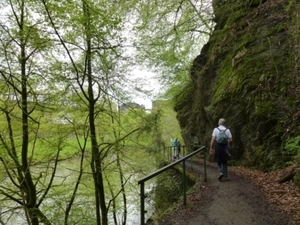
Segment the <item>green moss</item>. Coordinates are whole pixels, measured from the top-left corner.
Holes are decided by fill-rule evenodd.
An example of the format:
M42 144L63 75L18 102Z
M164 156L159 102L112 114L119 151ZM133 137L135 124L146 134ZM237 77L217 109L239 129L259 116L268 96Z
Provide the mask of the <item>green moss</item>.
M264 145L254 146L253 150L247 150L244 155L242 162L242 166L243 165L251 167L257 167L262 168L263 166L261 164L265 164L262 162L262 158L263 160L265 154L264 151ZM260 163L260 164L259 166L258 163Z
M177 111L183 108L187 105L191 98L193 91L193 86L189 83L185 85L182 88L181 92L178 93L173 99L175 107L175 111Z
M212 102L213 104L218 102L222 100L224 98L226 98L226 94L229 92L228 88L230 77L230 76L232 73L231 61L229 61L229 58L231 57L227 57L223 62L222 65L222 69L219 71L217 71L218 75L218 79L214 89L215 90L214 97L212 100Z
M242 165L244 165L250 167L257 168L263 171L268 171L272 169L276 169L281 168L285 165L284 164L281 159L280 161L279 158L283 156L279 155L274 151L269 151L268 144L266 144L268 143L256 146L253 147L253 150L247 150L244 155L242 161L241 159Z
M294 165L295 162L298 165L300 165L300 135L297 136L293 137L292 137L286 140L284 147L284 154L286 155L290 155ZM300 179L300 176L299 177ZM300 183L300 180L299 181Z
M300 171L298 171L295 176L294 179L296 185L300 188Z
M247 14L247 12L243 6L241 5L237 5L236 10L231 12L230 17L229 17L225 26L225 29L231 28L231 26L236 25L234 24Z
M271 102L267 101L268 102L263 101L259 101L257 99L254 103L255 107L254 116L261 116L266 117L270 116L270 114L272 110L272 106Z
M166 212L171 207L179 200L182 195L183 189L182 183L183 181L181 172L176 169L178 168L176 168L167 171L156 177L156 182L157 184L153 193L155 198L155 206L157 216L159 216ZM194 176L190 175L186 177L186 182L187 188L188 190L192 188L195 183L196 182L192 181L195 180ZM190 179L191 177L193 180Z
M229 0L225 1L215 0L213 4L217 5L216 14L216 29L200 58L204 59L201 63L201 68L197 68L197 73L194 77L198 84L193 86L193 91L187 87L189 95L182 94L177 101L181 108L181 124L184 129L189 130L198 129L205 142L209 143L210 132L212 122L221 116L225 117L235 135L235 143L240 153L239 157L244 157L244 163L261 168L275 168L279 165L284 165L282 154L282 137L291 133L299 133L299 124L297 119L299 115L299 86L300 80L298 76L299 72L297 65L299 58L299 20L299 8L295 0L274 4L267 1L258 9L249 5L250 1ZM197 113L192 114L194 108L198 109ZM185 121L194 121L189 124Z

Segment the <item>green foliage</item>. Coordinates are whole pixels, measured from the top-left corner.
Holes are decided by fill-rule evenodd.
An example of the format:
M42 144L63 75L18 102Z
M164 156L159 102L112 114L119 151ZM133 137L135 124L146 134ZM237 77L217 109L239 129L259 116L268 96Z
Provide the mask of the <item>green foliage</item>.
M175 139L173 138L178 137L180 141L182 140L180 127L177 119L176 118L176 113L173 108L174 107L172 102L170 101L156 100L155 105L154 112L158 110L160 111L161 115L161 123L160 127L161 135L163 143L163 146L169 146L171 145L170 138Z
M300 188L300 171L298 171L295 176L294 179L295 184Z
M243 160L244 158L243 164L249 166L253 166L257 164L262 157L263 159L264 151L263 152L264 147L262 146L257 146L256 148L252 150L252 149L245 152L244 155ZM261 166L259 165L258 165L259 167Z
M191 95L192 86L190 85L191 81L191 80L188 74L188 73L187 69L186 71L180 73L175 76L173 81L170 82L168 86L169 87L167 91L165 92L164 97L165 99L169 99L172 101L170 102L174 108L180 108L183 106L182 105L186 104L186 100L189 99L190 93Z
M91 196L95 193L91 168L95 156L91 152L91 148L100 149L102 172L106 177L103 189L108 199L115 201L117 210L122 210L124 202L119 195L136 186L135 180L130 177L146 174L153 170L161 156L164 146L170 144L169 137L181 136L176 116L172 109L167 107L150 114L142 110L129 110L126 114L119 111L115 105L125 99L124 93L125 80L132 57L124 53L124 48L128 43L126 38L128 30L126 22L136 17L134 6L138 1L105 2L88 0L62 3L58 1L1 1L7 11L0 20L1 42L0 48L3 53L0 57L3 62L0 66L1 106L1 157L11 171L13 181L8 184L12 194L12 198L24 203L21 207L27 205L26 200L28 188L20 176L30 170L32 177L31 183L36 184L36 188L31 191L39 203L33 206L41 205L40 209L51 222L64 223L64 216L69 217L69 224L95 224L94 214L91 210L95 209L95 201ZM151 0L149 10L141 1L137 11L151 13L147 19L147 24L142 31L142 46L149 47L140 59L154 59L153 63L166 68L175 74L169 82L173 85L172 96L183 92L183 88L187 87L188 67L193 56L199 52L203 39L197 33L210 33L210 25L199 32L199 19L207 23L205 16L211 17L210 10L200 15L199 6L187 1L181 6L181 2L163 1L157 5ZM66 208L74 196L75 200L68 215ZM96 126L95 135L91 135L92 128L90 124L93 119ZM1 166L1 180L7 179L7 174L3 174L4 162ZM25 105L29 107L25 117L30 121L21 120L25 109ZM91 136L97 139L97 146L91 145ZM176 29L173 30L173 15L176 15ZM163 73L163 79L168 80L170 74ZM23 136L28 130L29 136L28 142ZM22 97L19 93L26 88L26 92ZM5 195L0 195L1 201L6 200ZM19 58L23 51L26 58ZM28 163L24 171L23 162ZM0 191L7 191L5 186ZM59 153L58 162L55 158ZM17 193L24 191L22 196Z
M286 165L284 165L284 159L281 154L279 154L275 151L268 151L268 147L266 143L262 145L254 146L252 150L248 149L245 151L243 155L243 160L242 158L241 163L245 166L256 168L257 168L263 171L268 171L271 169L276 169L281 168Z
M192 96L192 90L193 86L189 83L191 82L184 82L180 85L171 87L170 90L174 90L174 96L172 100L174 103L174 107L175 111L179 111L178 110L183 108L188 103Z
M165 172L158 176L157 177L156 183L157 183L156 187L154 191L155 197L155 206L157 215L159 215L163 214L166 210L170 209L173 204L177 202L182 194L183 191L182 186L182 174L176 169L172 170L169 170ZM187 179L187 189L189 190L192 186L194 183L188 176Z
M181 178L180 174L176 174L176 172L172 171L170 171L158 176L157 183L158 184L155 190L155 204L157 211L159 214L164 212L164 211L170 207L170 204L172 204L175 202L177 202L182 193L180 182L180 178Z
M257 116L270 116L270 112L272 112L272 103L270 102L256 101L255 104L255 110L254 114Z
M285 146L285 150L286 150L291 153L294 154L296 154L300 149L300 136L295 136L297 137L290 138L286 141Z
M297 137L289 138L285 143L284 150L285 150L287 154L291 155L295 162L296 163L299 165L300 165L300 136L295 136Z
M212 18L213 16L211 7L207 4L200 2L172 0L165 1L160 0L158 1L148 1L146 2L140 1L138 5L137 12L139 16L136 24L135 31L139 34L137 40L138 46L143 46L138 48L138 59L144 64L148 65L152 68L156 69L162 76L162 81L168 85L174 81L174 77L186 70L187 66L200 51L202 46L206 41L212 30Z

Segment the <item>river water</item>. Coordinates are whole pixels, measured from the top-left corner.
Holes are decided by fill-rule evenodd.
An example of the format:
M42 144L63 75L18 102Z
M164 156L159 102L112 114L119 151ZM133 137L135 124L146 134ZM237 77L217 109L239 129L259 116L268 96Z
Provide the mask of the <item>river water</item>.
M78 175L78 171L79 160L72 159L59 162L53 185L49 193L41 206L41 210L54 225L60 225L64 224L64 214L66 206L68 203L73 192ZM84 167L84 173L82 177L82 182L79 187L75 201L74 201L68 224L73 225L73 224L84 225L88 224L91 225L95 224L95 210L94 197L93 180L90 171L88 162ZM128 181L126 184L127 210L127 225L140 225L140 201L139 186L136 181L142 177L137 174L128 173ZM1 215L0 219L4 222L5 225L27 225L25 218L24 211L21 209L14 209L19 206L15 203L10 201L2 201L0 208ZM37 185L37 190L42 190L39 197L40 197L48 182L52 171L51 163L42 165L36 166L32 175L41 177ZM119 192L119 188L118 178L111 177L117 174L112 171L108 176L115 193ZM150 202L145 202L147 211L146 218L150 217L155 210L151 199ZM145 193L150 193L155 184L148 182L145 186ZM120 209L117 213L118 224L120 224L123 219L122 209ZM6 178L4 184L7 188L11 186ZM120 208L122 207L122 200L117 201ZM110 224L114 224L112 217L110 213ZM109 193L106 194L107 201L111 198ZM12 211L9 213L10 208ZM153 172L155 169L153 166Z

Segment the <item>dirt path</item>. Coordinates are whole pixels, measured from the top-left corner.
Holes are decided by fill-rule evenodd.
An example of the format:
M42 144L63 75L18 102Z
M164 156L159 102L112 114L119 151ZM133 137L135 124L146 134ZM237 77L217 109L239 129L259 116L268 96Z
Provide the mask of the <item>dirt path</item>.
M291 224L290 219L268 204L264 196L257 187L246 178L238 176L231 172L229 167L229 177L228 181L219 182L216 167L212 166L207 166L207 183L200 182L191 193L187 196L187 205L184 207L181 201L162 221L155 223L158 225L286 225ZM199 164L188 165L193 171L199 174L203 177L203 166Z

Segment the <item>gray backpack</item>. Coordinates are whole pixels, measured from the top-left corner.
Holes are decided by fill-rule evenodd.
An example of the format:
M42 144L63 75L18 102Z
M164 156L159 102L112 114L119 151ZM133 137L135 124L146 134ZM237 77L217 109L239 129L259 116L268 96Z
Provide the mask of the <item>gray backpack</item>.
M225 130L221 130L218 128L216 128L220 131L216 138L216 142L219 144L224 144L224 145L228 143L228 138L225 132L227 129L227 127Z

